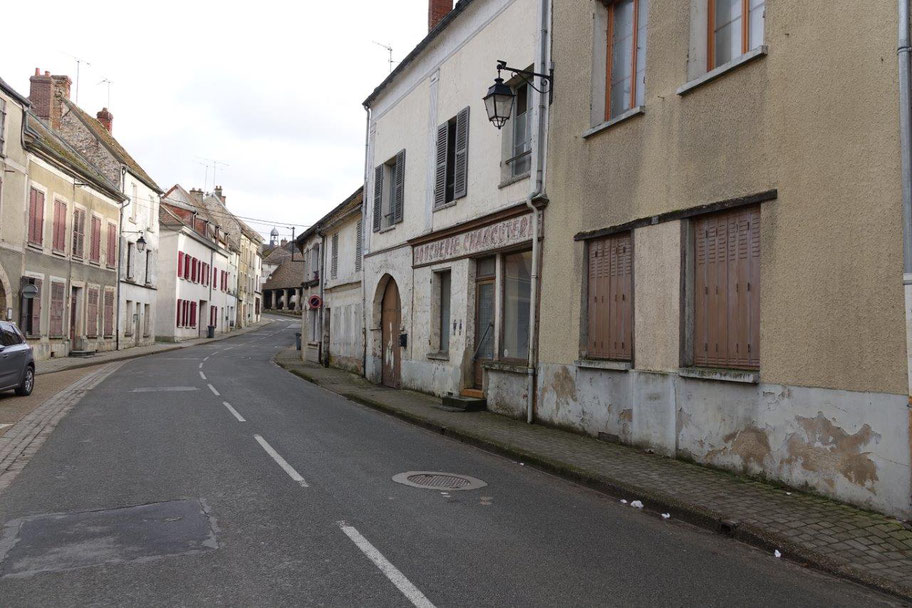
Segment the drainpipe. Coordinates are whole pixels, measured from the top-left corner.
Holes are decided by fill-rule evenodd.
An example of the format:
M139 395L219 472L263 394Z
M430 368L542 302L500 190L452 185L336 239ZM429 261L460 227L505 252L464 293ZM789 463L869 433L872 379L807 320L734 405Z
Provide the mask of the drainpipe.
M121 269L122 271L121 258L123 241L122 232L123 212L126 206L130 204L130 199L120 204L119 212L118 227L118 241L119 249L117 259L116 281L115 324L115 350L119 352L120 348L121 320ZM125 195L125 179L126 167L121 165L121 193Z
M545 187L550 89L553 85L553 78L546 93L537 93L538 101L536 145L536 155L533 161L535 170L534 188L526 202L533 215L532 219L533 242L530 299L530 329L527 371L527 423L533 424L536 387L536 379L538 360L539 325L538 321L539 287L541 261L540 228L543 215L543 208L548 202ZM534 71L541 73L549 73L551 68L550 39L551 0L541 0L539 7L540 39Z
M325 309L324 290L325 276L324 272L325 260L325 243L324 236L319 228L315 231L319 237L320 251L319 291L321 301L321 305L318 316L319 320L319 338L318 357L321 365L328 367L328 359L324 364L324 351L323 347L324 327L324 313Z
M912 79L912 66L910 60L912 37L910 30L910 0L898 0L899 24L898 46L899 76L900 128L901 163L903 247L903 268L904 300L906 315L907 374L910 403L912 405L912 367L908 363L912 354L912 105L910 105L910 79Z
M362 206L361 210L362 220L362 232L361 239L362 243L361 278L362 304L362 375L367 377L367 339L369 330L368 323L369 316L364 266L364 257L366 238L366 227L363 220L366 218L366 210L367 181L369 174L369 166L370 160L369 153L369 139L371 115L371 108L365 104L364 108L366 112L365 141L365 151L364 174L362 193Z

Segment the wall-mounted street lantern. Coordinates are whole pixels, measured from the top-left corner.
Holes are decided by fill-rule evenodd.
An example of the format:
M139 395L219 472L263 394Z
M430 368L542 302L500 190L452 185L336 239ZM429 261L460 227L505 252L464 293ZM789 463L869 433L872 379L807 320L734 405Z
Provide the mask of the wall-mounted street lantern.
M530 71L518 69L507 66L506 62L498 59L497 66L498 76L483 99L485 103L488 119L500 130L511 116L515 95L511 87L505 84L501 74L501 70L507 70L515 76L520 75L533 78L527 81L531 87L540 93L548 92L549 98L553 96L553 69L547 74L542 74ZM541 79L548 87L546 91L538 88L533 84L536 77Z
M144 237L144 231L125 231L121 234L138 234L140 235L136 242L135 242L138 252L141 253L144 251L147 243Z

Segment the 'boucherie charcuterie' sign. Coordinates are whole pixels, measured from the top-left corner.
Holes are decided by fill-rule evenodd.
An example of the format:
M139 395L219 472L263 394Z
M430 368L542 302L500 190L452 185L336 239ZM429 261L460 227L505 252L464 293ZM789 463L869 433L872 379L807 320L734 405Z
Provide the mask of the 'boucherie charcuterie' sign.
M413 263L416 267L440 262L451 259L469 256L487 251L496 250L520 244L532 239L532 214L528 214L511 218L493 224L427 243L413 246Z

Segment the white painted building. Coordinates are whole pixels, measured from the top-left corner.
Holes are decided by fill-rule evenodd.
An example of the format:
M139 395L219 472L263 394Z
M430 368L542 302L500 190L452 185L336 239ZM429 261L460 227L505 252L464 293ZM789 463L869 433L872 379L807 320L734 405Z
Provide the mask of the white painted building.
M162 204L160 214L160 252L158 269L160 280L158 305L160 313L157 319L156 332L160 340L179 341L207 336L209 326L213 327L215 334L227 333L232 329L237 302L231 293L232 277L231 256L220 230L210 222L199 217L192 208L172 201Z
M527 402L532 338L533 237L537 230L530 199L538 187L539 118L548 100L520 77L502 74L516 95L512 119L500 131L488 121L482 99L497 74L497 59L519 69L543 72L542 3L538 0L462 0L431 31L364 103L369 112L365 213L364 282L367 349L365 375L373 382L443 395L485 396L492 410L504 401ZM440 8L440 0L431 0L431 13Z

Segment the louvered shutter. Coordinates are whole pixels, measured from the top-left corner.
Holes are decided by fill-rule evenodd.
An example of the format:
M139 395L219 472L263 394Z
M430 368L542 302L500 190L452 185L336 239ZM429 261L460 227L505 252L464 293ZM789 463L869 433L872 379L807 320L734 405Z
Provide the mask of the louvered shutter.
M338 249L339 237L338 233L334 233L332 237L332 247L331 268L331 272L332 278L336 278L338 270Z
M51 287L50 310L50 329L49 333L51 338L59 338L63 336L63 319L65 291L65 284L58 282L52 282Z
M90 338L96 338L98 334L98 314L99 294L97 288L89 288L87 292L87 317L86 336Z
M361 270L362 266L363 246L363 224L361 219L357 223L356 246L355 267L356 272Z
M469 124L470 108L466 107L457 114L456 123L455 159L454 178L454 199L458 199L466 196L467 190L468 151L469 133Z
M105 290L104 295L104 337L112 337L114 333L114 290Z
M101 219L93 216L92 221L91 248L90 247L91 255L91 260L95 262L100 262L100 256L101 223Z
M446 181L448 154L448 134L449 132L448 123L444 123L437 128L436 165L435 192L434 207L440 207L446 203Z
M31 330L30 335L36 336L40 335L41 306L43 294L42 287L43 279L33 279L32 283L38 290L38 294L32 299Z
M375 170L374 186L373 205L373 231L376 232L380 230L382 225L382 199L383 187L384 165L378 165Z
M183 278L183 274L184 254L183 252L178 252L177 273L177 278Z
M404 185L406 152L403 148L396 156L396 166L393 201L393 223L398 223L403 221L404 196Z
M588 264L588 356L618 360L630 360L632 356L632 243L630 234L626 233L591 241L589 245Z

